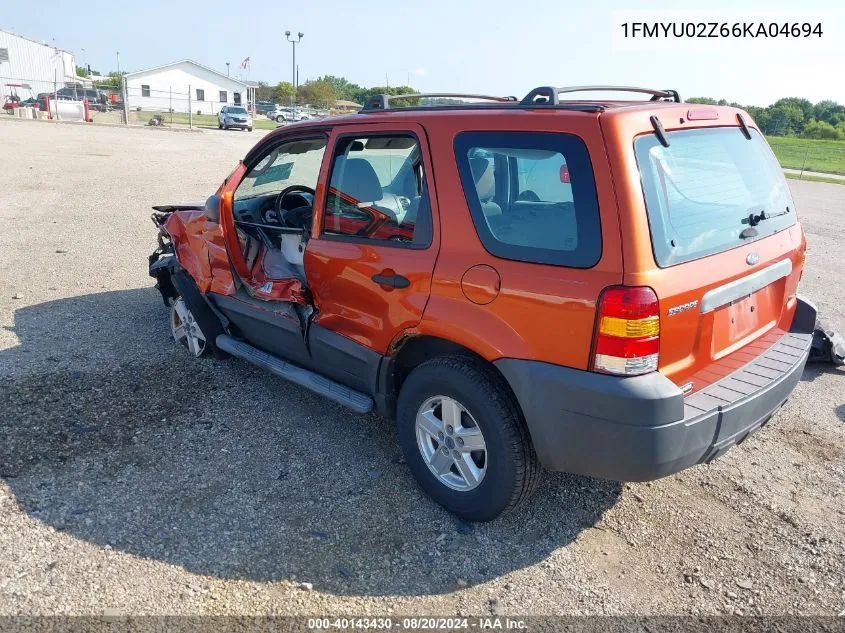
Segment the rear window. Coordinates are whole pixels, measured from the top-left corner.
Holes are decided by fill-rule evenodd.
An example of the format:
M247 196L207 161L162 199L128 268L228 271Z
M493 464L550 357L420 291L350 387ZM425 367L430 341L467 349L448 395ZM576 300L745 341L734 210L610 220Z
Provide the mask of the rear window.
M596 265L601 255L601 229L594 177L586 145L575 135L559 133L492 132L468 132L457 135L454 146L461 181L476 230L483 245L494 256L527 262L586 268Z
M794 204L779 165L762 136L752 128L750 141L735 127L677 131L668 133L669 147L663 147L653 133L635 139L634 148L643 186L655 258L659 266L666 267L731 249L771 235L795 223Z

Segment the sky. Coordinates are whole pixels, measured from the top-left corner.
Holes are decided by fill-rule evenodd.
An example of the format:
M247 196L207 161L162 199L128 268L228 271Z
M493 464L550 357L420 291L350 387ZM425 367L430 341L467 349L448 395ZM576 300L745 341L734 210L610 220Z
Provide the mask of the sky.
M283 32L305 33L296 50L301 82L329 73L365 86L408 83L423 92L464 92L522 96L537 85L631 85L677 89L683 97L710 96L749 105L768 105L783 96L800 96L816 101L829 98L845 104L845 4L840 0L769 1L745 0L741 3L710 0L704 2L527 0L367 0L275 0L268 2L145 0L125 3L112 0L41 0L36 3L1 0L0 27L74 52L78 63L106 73L117 69L118 50L121 71L139 70L187 58L225 72L228 61L232 75L274 83L291 80L291 47ZM622 22L687 20L692 20L821 22L822 38L637 40L623 38ZM247 57L251 58L248 75L239 65Z

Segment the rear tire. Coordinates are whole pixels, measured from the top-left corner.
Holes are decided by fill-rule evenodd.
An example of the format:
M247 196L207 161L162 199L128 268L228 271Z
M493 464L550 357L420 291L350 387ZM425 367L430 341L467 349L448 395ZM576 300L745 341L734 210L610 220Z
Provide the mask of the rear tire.
M528 499L539 481L540 467L521 412L506 382L493 368L470 356L457 355L435 358L416 367L404 382L397 403L398 436L408 465L423 490L447 510L469 521L489 521L518 507ZM451 439L473 436L478 443L484 450L470 452L471 463L466 461L466 452ZM432 420L442 420L442 429L422 429ZM447 416L447 407L454 407L457 402L457 416ZM466 463L472 472L469 478L462 476L466 471ZM450 420L458 420L457 425L446 423ZM453 456L452 464L446 461L449 455ZM459 426L463 434L455 432Z

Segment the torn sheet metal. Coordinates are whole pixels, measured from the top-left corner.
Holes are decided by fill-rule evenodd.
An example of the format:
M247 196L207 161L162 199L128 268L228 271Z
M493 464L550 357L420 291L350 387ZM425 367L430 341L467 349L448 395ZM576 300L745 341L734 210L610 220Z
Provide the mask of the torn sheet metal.
M234 295L238 289L227 253L221 224L208 220L202 204L190 209L187 205L164 205L155 209L161 212L171 212L160 225L172 242L174 254L180 266L188 272L202 293L212 292L223 295ZM311 300L301 280L297 278L281 279L270 279L258 266L251 278L240 280L250 294L259 299L290 302L308 305Z
M164 222L163 227L170 237L177 261L191 275L201 293L212 292L225 295L233 295L237 289L231 271L221 228L218 223L209 221L201 208L174 210Z

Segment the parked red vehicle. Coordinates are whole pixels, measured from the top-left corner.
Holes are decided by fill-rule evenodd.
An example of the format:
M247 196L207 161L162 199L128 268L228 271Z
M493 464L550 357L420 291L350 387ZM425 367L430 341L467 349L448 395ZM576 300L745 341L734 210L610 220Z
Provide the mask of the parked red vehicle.
M486 97L487 103L395 108L400 97L374 96L357 115L285 126L261 139L204 205L159 205L153 217L160 230L159 247L150 258L150 272L171 312L171 334L195 355L216 351L237 356L360 412L376 410L395 419L406 462L424 490L450 511L470 520L489 520L523 503L535 486L542 468L621 480L652 480L716 458L767 422L790 395L808 358L816 316L814 306L797 295L807 245L780 167L752 119L740 109L683 104L675 91L617 88L650 96L651 101L562 100L560 94L611 87L540 88L522 99Z

